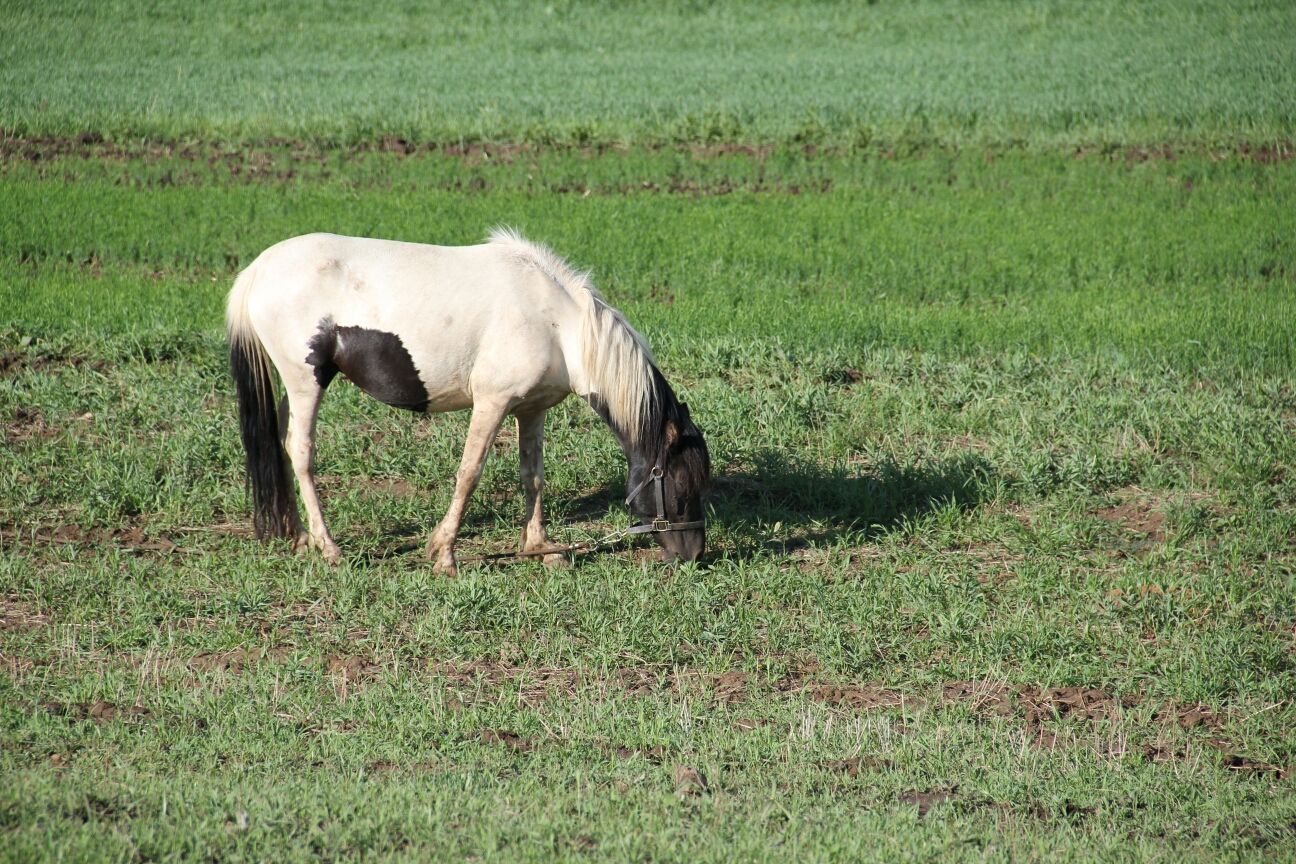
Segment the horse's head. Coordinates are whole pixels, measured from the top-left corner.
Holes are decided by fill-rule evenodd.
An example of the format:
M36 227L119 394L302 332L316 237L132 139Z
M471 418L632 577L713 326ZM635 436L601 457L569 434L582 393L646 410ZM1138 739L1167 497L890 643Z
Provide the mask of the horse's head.
M627 502L645 529L649 528L662 549L662 561L697 561L705 551L705 526L704 497L709 487L710 475L709 454L702 433L692 421L685 403L676 403L678 408L668 413L663 422L659 448L655 457L646 453L631 460L629 487L632 491Z

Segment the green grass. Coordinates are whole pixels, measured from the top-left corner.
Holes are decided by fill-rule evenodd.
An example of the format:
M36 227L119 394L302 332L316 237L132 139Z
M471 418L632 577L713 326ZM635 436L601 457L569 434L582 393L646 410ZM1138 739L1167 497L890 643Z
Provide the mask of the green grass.
M865 147L920 143L1020 145L1036 147L1184 143L1213 146L1291 142L1296 121L1296 11L1286 2L1085 2L710 4L694 3L426 5L384 0L360 4L170 3L6 3L0 53L0 128L24 135L104 134L112 137L257 141L278 136L336 143L400 136L415 142L502 141L621 143L720 141L803 142Z
M431 9L414 5L7 4L0 11L0 808L0 860L1290 860L1296 829L1296 163L1287 159L1293 137L1296 15L1285 3L1102 3L772 5L555 4ZM512 224L580 265L645 334L709 440L715 471L708 556L699 566L661 567L642 544L607 549L556 572L529 562L463 565L457 579L433 576L420 544L447 504L467 417L399 414L338 381L323 404L318 465L326 514L346 556L340 568L251 540L220 315L233 274L273 241L315 229L443 243L475 243L496 224ZM623 457L593 413L573 399L549 415L546 500L555 539L594 538L625 524ZM460 556L511 548L521 516L513 431L506 427L467 515Z
M496 165L430 156L409 158L372 154L353 163L340 161L324 176L231 183L228 170L208 171L203 160L96 165L77 158L9 166L0 179L11 207L0 240L10 257L6 303L30 336L94 329L93 338L117 340L123 332L162 327L183 341L216 322L229 273L283 237L318 230L444 243L478 243L492 224L513 224L595 271L599 285L626 307L660 345L690 331L693 340L774 341L793 349L883 346L961 356L1008 350L1138 361L1141 355L1199 370L1285 372L1292 368L1292 272L1296 167L1201 157L1128 163L1097 157L938 155L895 162L864 157L809 159L798 153L722 159L635 152L593 158L568 154ZM139 283L91 295L59 285L98 279ZM687 189L735 189L733 194L672 194L643 189L644 182ZM31 269L41 291L16 277ZM174 181L187 164L200 173Z
M0 471L4 629L0 630L0 815L6 857L287 859L324 857L677 858L1272 858L1293 841L1292 736L1295 493L1292 163L949 153L897 160L784 152L709 157L672 152L518 154L508 161L366 153L313 161L273 148L212 165L203 158L9 160L0 176L0 304L6 311ZM555 573L532 564L466 565L459 579L435 578L416 547L445 506L466 423L461 415L414 420L337 385L324 403L319 461L327 514L348 558L338 570L250 541L220 329L221 303L235 269L279 237L315 228L470 243L498 220L516 224L581 264L645 332L707 433L716 466L711 553L703 566L668 569L615 549ZM556 536L595 536L622 524L623 464L611 435L574 401L550 417L547 466ZM461 556L510 546L520 517L516 462L507 432L470 510ZM1030 688L1093 687L1081 710ZM707 790L678 792L676 765L699 769Z

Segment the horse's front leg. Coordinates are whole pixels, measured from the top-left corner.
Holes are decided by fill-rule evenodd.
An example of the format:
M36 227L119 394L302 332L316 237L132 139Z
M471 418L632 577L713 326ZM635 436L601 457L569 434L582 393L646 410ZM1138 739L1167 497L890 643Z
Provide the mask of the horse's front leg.
M461 463L457 473L453 498L445 516L428 540L427 556L435 562L434 572L452 575L457 571L454 547L467 503L476 487L490 449L509 406L482 401L474 405Z
M550 545L543 516L542 499L544 482L543 441L545 411L540 411L534 414L519 415L517 419L518 429L520 473L524 492L524 522L521 534L520 551L524 553L542 549ZM562 566L568 562L563 554L550 554L542 557L545 566Z

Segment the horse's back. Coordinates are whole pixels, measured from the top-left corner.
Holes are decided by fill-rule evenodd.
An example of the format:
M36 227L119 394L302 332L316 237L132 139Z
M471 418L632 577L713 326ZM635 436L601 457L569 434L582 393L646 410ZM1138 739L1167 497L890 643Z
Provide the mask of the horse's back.
M446 246L318 233L291 238L266 249L250 266L258 271L258 296L302 300L318 294L339 300L361 298L372 307L396 306L408 313L407 303L433 302L460 305L468 298L477 306L501 299L542 299L534 295L552 287L554 298L566 294L547 280L534 280L496 243L463 246Z
M364 330L376 340L402 345L428 392L427 410L451 410L471 404L474 392L495 385L514 395L536 388L555 392L568 386L563 343L570 345L580 313L579 302L564 288L535 268L522 266L509 249L497 243L455 247L314 233L286 240L267 249L249 268L248 313L277 365L309 363L315 352L311 345L335 344L334 332Z

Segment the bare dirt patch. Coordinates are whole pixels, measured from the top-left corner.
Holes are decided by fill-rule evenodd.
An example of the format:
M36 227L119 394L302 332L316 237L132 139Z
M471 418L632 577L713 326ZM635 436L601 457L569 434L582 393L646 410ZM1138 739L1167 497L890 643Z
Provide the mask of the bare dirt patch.
M745 699L748 693L749 675L743 671L733 670L714 677L711 681L716 697L722 702L736 702Z
M0 353L0 378L10 377L25 373L39 373L64 368L86 368L96 371L104 371L108 364L102 360L55 352L27 351Z
M103 700L93 702L61 703L51 701L41 703L41 707L51 714L77 720L91 720L98 724L102 724L115 720L131 721L146 718L153 712L141 705L119 706Z
M1115 735L1120 744L1102 751L1108 756L1140 753L1152 763L1184 761L1203 745L1221 752L1224 766L1240 773L1291 777L1292 768L1255 759L1240 750L1227 734L1231 715L1206 705L1172 699L1144 708L1141 693L1118 694L1101 687L1054 687L986 681L949 681L926 693L910 694L872 682L829 683L808 676L821 672L812 660L799 672L775 681L761 681L745 670L733 669L718 673L675 667L645 665L601 671L562 667L535 667L499 661L426 662L393 660L385 664L363 654L308 655L290 646L235 648L198 654L179 665L193 672L239 674L264 664L292 662L325 672L343 698L397 669L420 669L445 683L445 706L454 711L469 705L506 702L537 708L554 699L569 700L583 695L651 697L666 694L720 705L744 703L757 691L803 697L845 714L955 704L967 704L976 716L1021 722L1027 743L1041 749L1106 746L1097 742ZM827 770L853 777L866 770L885 770L887 762L856 757L820 763ZM666 758L664 748L636 748L605 743L598 746L619 758L642 757L656 763ZM486 730L479 740L524 751L539 744L530 738L525 743L510 730ZM731 721L734 731L753 731L772 724L771 718L742 715ZM90 706L63 710L96 719L113 714ZM1078 729L1102 726L1090 733L1077 735Z
M1172 701L1162 706L1153 715L1154 721L1166 725L1174 724L1186 729L1204 728L1213 731L1219 731L1225 723L1225 717L1207 706L1196 703L1189 704Z
M480 733L479 739L483 744L500 745L514 752L522 753L532 751L536 746L536 741L509 730L486 729Z
M1047 720L1077 718L1091 722L1114 719L1121 714L1123 709L1138 705L1142 698L1135 694L1116 696L1098 688L1066 687L1042 689L1028 685L1017 688L1016 692L1028 724L1035 726Z
M945 702L969 702L974 711L982 715L1008 717L1022 715L1030 728L1039 730L1044 723L1066 719L1078 719L1090 722L1115 719L1122 715L1123 711L1140 703L1142 698L1136 694L1118 696L1100 688L1072 687L1041 688L1033 685L1010 685L994 682L956 681L944 684L940 694Z
M225 672L237 674L261 664L271 662L283 662L292 656L293 649L283 646L268 648L237 648L224 651L200 653L189 660L188 667L194 671L207 672Z
M902 794L898 800L902 804L915 806L919 816L925 816L934 808L939 805L949 803L956 800L956 789L934 789L925 791L909 791Z
M1011 716L1016 713L1015 694L1013 688L1003 684L992 682L953 681L942 685L941 698L947 702L969 702L975 712L1000 716Z
M1282 767L1268 763L1253 760L1237 754L1229 754L1224 757L1223 762L1224 766L1231 770L1244 773L1269 774L1281 780L1289 780L1296 776L1296 768L1288 767Z
M1114 694L1102 688L1084 687L1041 688L1033 685L1008 685L999 683L961 681L944 684L941 691L944 702L968 702L975 712L983 716L1022 717L1031 743L1045 751L1061 746L1061 722L1074 721L1088 724L1123 722L1127 712L1141 705L1144 700L1140 694ZM1265 763L1237 753L1234 743L1221 735L1227 726L1229 716L1208 706L1170 699L1152 711L1145 726L1142 722L1132 730L1137 736L1155 733L1152 743L1132 747L1130 752L1140 752L1149 761L1163 763L1183 761L1190 757L1189 749L1181 742L1168 741L1165 732L1170 729L1195 730L1212 734L1202 743L1222 753L1225 766L1244 773L1270 773L1284 779L1292 775L1292 768Z
M742 717L735 720L732 725L735 730L740 731L753 731L771 725L771 721L767 718L755 717Z
M46 524L33 527L5 526L0 528L0 536L5 543L56 546L70 546L100 549L106 546L114 546L128 552L169 554L187 551L164 533L152 533L140 524L113 529L97 526L85 527L69 522L55 524Z
M901 706L905 701L904 697L896 691L874 685L847 685L816 683L810 683L801 688L802 692L815 700L834 707L858 710L867 710Z
M741 669L714 673L662 666L622 667L603 673L564 667L544 667L519 665L501 661L475 661L441 662L427 661L425 671L446 685L448 693L458 704L468 704L482 699L495 700L506 690L510 699L534 708L553 698L573 698L586 689L644 697L665 693L728 704L744 701L748 697L751 675ZM386 667L365 655L337 654L323 658L324 669L346 687L360 686L380 678ZM216 655L232 671L240 671L253 660L234 650ZM273 649L264 659L282 660L291 649ZM253 650L253 657L260 657L265 653Z
M581 684L582 676L578 670L566 668L528 667L499 662L468 661L457 663L429 663L428 670L446 682L454 693L467 701L483 687L495 690L507 688L516 689L518 701L534 707L554 696L574 696Z
M1202 746L1219 753L1220 765L1241 775L1270 776L1283 780L1294 777L1293 767L1257 759L1242 750L1227 732L1232 718L1227 712L1197 703L1172 699L1144 708L1141 693L1118 694L1101 687L1054 687L986 681L949 681L925 693L910 694L873 682L828 683L818 678L821 671L814 661L804 663L798 673L767 682L742 669L715 673L676 667L646 665L601 671L561 667L534 667L499 661L426 662L393 660L385 664L363 654L310 654L285 644L203 652L185 660L165 661L164 665L201 673L240 674L270 663L293 663L325 672L342 698L398 669L425 671L445 683L445 706L452 711L474 704L506 702L538 708L550 700L619 694L644 698L666 694L720 705L745 703L756 691L802 697L847 714L925 707L935 704L966 704L976 716L1020 722L1027 744L1043 750L1094 747L1110 758L1135 753L1154 763L1175 763L1199 757ZM100 703L42 704L51 713L100 723L115 719L133 720L148 716L148 708ZM887 760L853 757L820 762L824 770L849 777L892 767ZM10 600L0 603L0 625L12 629L45 625L46 618ZM524 753L542 743L505 729L487 729L475 739ZM657 765L667 759L667 748L604 744L596 745L620 759L642 758ZM731 721L734 731L753 731L773 724L771 718L743 715ZM32 661L0 655L0 668L13 675L32 667ZM306 731L319 731L307 720L296 720Z
M0 599L0 632L22 632L37 629L48 625L50 619L46 614L34 611L31 605L15 598Z
M96 131L85 131L74 135L46 136L17 135L0 129L0 159L39 162L62 156L114 161L133 160L235 161L270 164L276 154L298 162L319 162L336 153L352 154L376 151L405 157L433 154L462 160L469 164L507 163L548 153L575 153L589 158L634 149L608 142L584 143L417 141L394 135L384 135L339 148L302 139L270 137L256 143L232 147L215 142L173 141L113 141ZM652 152L678 152L700 160L740 156L763 162L784 148L774 145L735 141L648 143L641 146ZM1184 156L1203 152L1201 148L1079 146L1073 151L1074 158L1098 157L1132 163L1176 160ZM1241 158L1264 164L1275 164L1296 158L1296 144L1286 141L1263 145L1241 144L1234 148L1205 151L1215 159ZM806 156L840 156L855 152L870 154L870 158L896 159L896 151L807 143L786 146ZM905 155L914 158L949 153L949 148L931 147L915 149ZM986 149L984 158L993 162L995 150Z
M676 764L673 768L673 776L676 795L683 797L696 797L710 793L710 787L706 777L695 767L684 764Z
M385 498L396 498L414 496L422 491L404 479L383 477L358 477L331 475L322 475L317 478L317 483L321 492L329 492L334 493L347 490L354 490L364 497Z
M1106 508L1096 511L1095 516L1132 534L1141 536L1149 544L1162 542L1165 538L1164 528L1166 515L1153 509L1144 502L1130 501L1114 507Z
M49 440L55 438L59 433L55 426L47 422L40 409L32 406L17 406L10 421L5 424L5 440L12 445L34 440Z
M962 809L977 809L1024 815L1041 820L1051 820L1060 817L1069 822L1082 821L1097 813L1097 808L1068 802L1063 803L1060 810L1052 811L1035 802L1017 803L998 801L979 795L961 793L958 786L906 791L899 796L898 803L915 807L919 816L925 817L933 810L943 805L956 805Z
M1114 505L1093 510L1091 514L1108 526L1109 547L1119 555L1130 556L1141 556L1164 544L1167 539L1167 505L1171 502L1163 495L1146 492L1135 487L1128 487L1116 491Z

